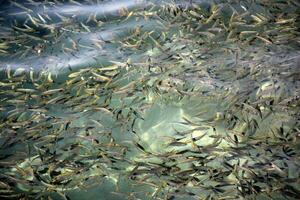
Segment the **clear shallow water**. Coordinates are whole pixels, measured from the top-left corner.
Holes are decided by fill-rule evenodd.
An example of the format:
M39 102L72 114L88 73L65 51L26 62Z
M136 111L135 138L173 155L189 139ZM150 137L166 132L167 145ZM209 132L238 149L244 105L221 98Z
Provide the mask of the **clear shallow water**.
M20 3L6 3L1 6L1 104L1 162L1 197L11 199L221 199L297 199L299 195L299 64L299 4L295 1L254 2L250 1L192 1L188 2L154 1L114 1L52 2L36 3L29 1Z

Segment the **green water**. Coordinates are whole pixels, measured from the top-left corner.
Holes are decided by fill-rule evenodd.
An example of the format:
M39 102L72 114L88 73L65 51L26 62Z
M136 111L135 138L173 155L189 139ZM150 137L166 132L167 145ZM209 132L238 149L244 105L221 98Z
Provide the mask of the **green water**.
M2 2L0 16L0 67L1 71L0 92L0 199L101 199L105 200L126 199L298 199L300 195L299 175L300 133L299 118L300 91L299 66L300 62L299 13L300 4L295 0L249 1L87 1L14 1Z

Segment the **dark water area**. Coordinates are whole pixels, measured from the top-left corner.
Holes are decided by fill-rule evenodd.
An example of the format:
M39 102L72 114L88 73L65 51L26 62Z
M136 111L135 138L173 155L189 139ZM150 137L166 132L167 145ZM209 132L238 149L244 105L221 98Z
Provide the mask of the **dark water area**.
M255 0L220 0L160 1L128 0L102 1L98 0L38 1L33 0L15 1L0 1L0 199L109 200L138 199L176 200L275 199L299 199L300 195L300 106L300 3L295 0Z

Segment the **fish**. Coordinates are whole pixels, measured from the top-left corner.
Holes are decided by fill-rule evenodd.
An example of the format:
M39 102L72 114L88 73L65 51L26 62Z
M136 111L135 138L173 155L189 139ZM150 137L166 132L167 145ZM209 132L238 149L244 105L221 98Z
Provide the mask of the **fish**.
M89 27L81 22L82 23L80 23L83 28L88 32L90 33L91 31Z
M146 154L150 154L149 153L140 143L136 142L134 143L137 148L142 152Z
M35 18L29 14L27 14L28 17L33 24L37 27L40 26L38 24L40 21L36 18Z
M27 88L19 88L15 90L18 92L30 93L34 93L37 91L35 89Z
M174 141L167 144L167 145L171 147L184 146L185 146L189 143L177 141Z
M42 92L42 95L50 95L55 94L59 92L63 92L65 90L62 88L56 88L58 89L53 89Z
M10 3L15 6L22 9L23 10L27 11L25 12L33 13L33 10L32 10L28 8L27 8L21 4L14 1L11 1Z
M261 40L267 44L270 45L274 43L271 41L271 40L261 36L257 35L255 37Z

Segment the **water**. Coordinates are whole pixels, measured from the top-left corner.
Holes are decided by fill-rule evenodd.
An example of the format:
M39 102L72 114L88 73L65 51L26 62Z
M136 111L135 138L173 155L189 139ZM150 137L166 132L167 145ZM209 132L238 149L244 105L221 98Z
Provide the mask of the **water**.
M295 1L175 1L37 1L2 1L0 16L0 68L1 72L0 91L0 182L0 198L5 199L213 199L296 199L300 196L299 179L299 71L300 58L299 33L299 3Z

